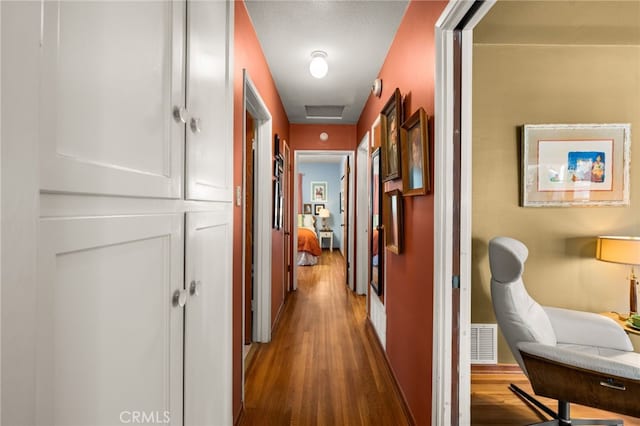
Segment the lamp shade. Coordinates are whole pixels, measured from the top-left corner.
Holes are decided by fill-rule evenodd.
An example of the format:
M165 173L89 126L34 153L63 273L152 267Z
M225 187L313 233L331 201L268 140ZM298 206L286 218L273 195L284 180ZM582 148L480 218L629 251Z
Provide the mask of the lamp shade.
M324 218L329 218L330 216L330 212L328 209L324 208L323 208L319 210L319 217Z
M597 238L596 257L598 260L631 265L640 265L640 238L638 237L610 236L600 236Z

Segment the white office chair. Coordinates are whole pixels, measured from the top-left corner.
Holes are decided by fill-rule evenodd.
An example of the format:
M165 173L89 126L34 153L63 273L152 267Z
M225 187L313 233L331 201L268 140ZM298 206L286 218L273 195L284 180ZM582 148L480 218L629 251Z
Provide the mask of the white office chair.
M634 352L629 338L621 327L612 319L593 313L541 306L529 296L521 279L528 251L524 244L512 238L498 237L489 242L489 255L492 278L491 283L492 300L497 322L505 337L516 360L529 379L536 394L558 400L558 411L554 412L518 387L511 384L511 389L553 418L539 425L623 425L622 420L571 420L569 403L573 402L633 416L640 417L640 354ZM553 283L549 283L549 290L553 291Z

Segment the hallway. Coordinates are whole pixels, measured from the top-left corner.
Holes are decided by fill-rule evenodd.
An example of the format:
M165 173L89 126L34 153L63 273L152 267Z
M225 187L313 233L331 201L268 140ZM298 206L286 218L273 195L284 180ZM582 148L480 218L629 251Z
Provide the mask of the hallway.
M298 290L291 294L285 306L271 343L259 346L246 376L243 425L405 425L407 421L392 378L384 360L384 356L378 345L373 329L366 321L366 299L362 296L356 296L344 286L344 259L338 251L330 252L325 250L316 266L298 268Z

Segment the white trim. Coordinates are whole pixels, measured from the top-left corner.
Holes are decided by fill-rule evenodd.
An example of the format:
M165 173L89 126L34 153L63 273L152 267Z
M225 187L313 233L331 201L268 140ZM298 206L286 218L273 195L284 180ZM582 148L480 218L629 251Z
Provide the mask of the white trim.
M254 190L255 207L254 214L255 219L254 246L255 273L254 278L256 315L255 313L252 340L265 343L271 341L271 270L272 266L271 231L271 172L272 144L271 140L272 128L271 114L262 99L257 89L250 78L247 70L243 70L243 129L246 129L246 111L254 117L257 130L255 172L256 184ZM245 170L246 166L246 132L243 131L243 194L246 194ZM244 267L242 269L243 343L244 341L244 313L245 282ZM245 212L243 207L243 237L246 222ZM243 238L243 266L245 261L245 239Z
M368 170L369 140L370 132L367 131L357 148L355 170L356 168L356 186L357 196L355 217L361 219L355 224L356 230L357 255L355 269L356 273L355 288L357 294L362 294L366 295L369 285L367 281L368 275L368 225L369 210L368 201L369 187ZM359 222L364 220L364 223Z
M434 190L434 275L432 421L433 425L451 424L451 353L452 329L451 325L452 299L452 248L453 226L452 220L453 208L453 148L452 144L454 128L453 116L454 106L453 75L453 32L460 23L474 2L466 0L451 0L436 24L435 141L435 173L438 177ZM461 190L461 227L460 231L461 245L461 260L459 375L459 409L456 424L470 424L470 340L469 330L470 322L471 190L471 142L472 46L472 30L493 5L496 0L490 0L482 4L463 30L462 63L462 117L461 128L462 138L461 155L462 159Z
M354 282L354 227L354 173L353 173L355 153L353 150L294 150L294 170L292 178L294 179L293 192L294 211L292 215L294 224L292 233L293 261L292 268L293 266L293 289L297 291L297 257L298 253L297 248L298 226L297 227L298 185L298 177L299 169L298 167L300 158L311 155L315 156L320 155L343 155L349 158L349 163L351 170L349 177L349 195L348 240L350 249L347 261L350 262L349 275L346 284L352 287Z

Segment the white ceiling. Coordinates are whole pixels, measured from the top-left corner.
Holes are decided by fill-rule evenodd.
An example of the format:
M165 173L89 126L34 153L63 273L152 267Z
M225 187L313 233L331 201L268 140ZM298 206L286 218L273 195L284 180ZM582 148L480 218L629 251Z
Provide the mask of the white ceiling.
M371 84L378 74L408 4L407 0L380 1L353 0L349 1L323 0L280 1L264 0L245 2L290 122L295 123L320 123L353 124L357 122L370 92ZM341 120L306 119L305 105L346 105ZM329 71L324 79L316 79L310 75L308 67L313 50L322 50L326 52Z

